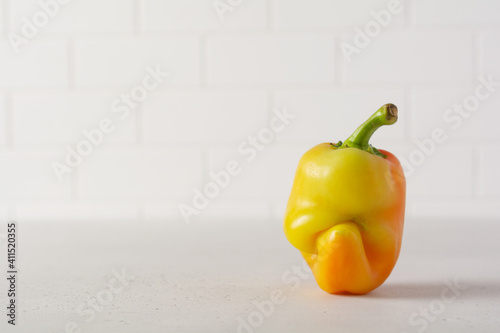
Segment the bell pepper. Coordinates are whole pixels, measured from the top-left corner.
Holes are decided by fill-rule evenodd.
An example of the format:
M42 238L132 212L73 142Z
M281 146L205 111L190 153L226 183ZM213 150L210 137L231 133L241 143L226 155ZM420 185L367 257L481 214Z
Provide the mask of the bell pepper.
M406 182L402 167L397 158L389 152L377 149L368 143L370 138L379 127L397 122L398 110L394 104L386 104L379 109L344 142L319 144L304 154L299 163L286 210L284 221L284 232L290 243L299 250L311 269L320 288L329 293L336 294L365 294L380 286L388 277L396 263L400 252L404 222Z

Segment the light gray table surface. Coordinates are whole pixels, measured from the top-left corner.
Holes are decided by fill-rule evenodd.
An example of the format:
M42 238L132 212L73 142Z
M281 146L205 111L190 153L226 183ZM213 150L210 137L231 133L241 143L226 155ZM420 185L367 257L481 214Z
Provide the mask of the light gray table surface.
M0 332L121 332L385 332L500 332L500 221L406 221L402 252L393 273L382 287L365 296L340 296L328 294L319 289L309 270L304 269L301 255L285 240L280 221L253 221L242 219L238 220L198 222L187 225L179 221L76 223L20 223L18 238L18 317L16 326L7 325L5 313L0 324ZM7 280L0 281L0 301L6 305ZM5 262L0 267L6 271Z

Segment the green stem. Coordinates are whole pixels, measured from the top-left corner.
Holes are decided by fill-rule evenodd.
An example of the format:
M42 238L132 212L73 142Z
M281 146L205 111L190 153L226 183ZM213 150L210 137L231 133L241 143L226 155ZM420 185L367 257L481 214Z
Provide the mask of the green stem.
M357 148L373 154L386 157L368 143L370 139L377 129L384 125L392 125L398 120L398 108L393 104L386 104L380 108L366 121L360 126L356 130L339 148Z

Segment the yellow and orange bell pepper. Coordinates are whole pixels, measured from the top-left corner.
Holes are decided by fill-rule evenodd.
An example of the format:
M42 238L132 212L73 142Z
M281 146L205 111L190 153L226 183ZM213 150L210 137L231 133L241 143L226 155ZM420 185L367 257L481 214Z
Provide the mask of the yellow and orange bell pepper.
M397 120L398 110L394 104L386 104L379 109L344 142L319 144L307 152L300 160L286 211L284 222L285 235L293 246L300 250L311 269L319 286L329 293L365 294L380 286L388 277L396 263L400 252L404 222L406 181L401 165L396 157L387 151L376 149L369 144L369 139L380 126L394 124Z

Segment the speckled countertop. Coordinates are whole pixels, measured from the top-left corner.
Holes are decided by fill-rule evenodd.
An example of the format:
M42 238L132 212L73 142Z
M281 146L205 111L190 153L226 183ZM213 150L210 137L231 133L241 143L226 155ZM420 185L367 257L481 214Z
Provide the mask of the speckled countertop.
M122 223L72 223L20 224L18 240L19 292L17 326L6 325L5 314L0 324L1 332L121 332L373 332L500 332L500 221L407 221L401 256L393 273L382 287L365 296L337 296L326 294L317 287L311 273L305 268L298 252L287 243L278 221L233 220L186 224L177 221ZM2 278L0 299L5 305L7 284Z

